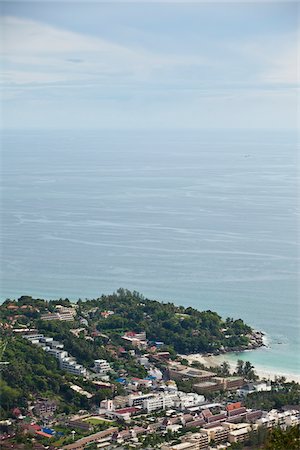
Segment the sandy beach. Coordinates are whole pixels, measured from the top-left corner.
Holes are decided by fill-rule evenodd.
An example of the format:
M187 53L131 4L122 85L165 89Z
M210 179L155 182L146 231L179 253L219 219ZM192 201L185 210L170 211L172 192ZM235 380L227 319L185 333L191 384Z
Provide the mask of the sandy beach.
M226 358L226 354L215 356L209 356L201 354L194 354L190 355L182 355L182 357L186 359L190 362L197 361L203 364L207 367L215 367L219 365L225 361L229 363L231 372L233 372L236 367L236 363L228 360L228 358ZM294 381L300 383L300 374L295 374L279 372L271 369L257 366L255 366L255 370L260 379L266 378L267 379L274 380L276 376L284 376L287 381Z

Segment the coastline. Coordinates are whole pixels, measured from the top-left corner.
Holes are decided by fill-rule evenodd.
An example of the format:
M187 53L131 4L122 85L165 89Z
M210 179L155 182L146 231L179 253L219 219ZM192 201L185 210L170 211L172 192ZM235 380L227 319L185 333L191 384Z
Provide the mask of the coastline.
M236 362L231 361L225 356L230 353L225 353L218 355L212 355L202 354L198 354L180 355L189 361L189 363L195 361L199 362L207 367L215 367L219 365L225 361L229 363L231 373L235 370L236 366ZM279 377L284 376L288 382L294 381L300 383L300 375L298 374L279 372L274 368L268 368L256 365L254 369L260 379L264 378L269 379L273 381L275 377Z

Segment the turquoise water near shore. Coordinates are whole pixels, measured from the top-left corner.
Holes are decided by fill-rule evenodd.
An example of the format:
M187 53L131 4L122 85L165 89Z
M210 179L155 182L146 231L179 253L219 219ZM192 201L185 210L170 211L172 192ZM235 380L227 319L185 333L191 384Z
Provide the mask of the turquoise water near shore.
M96 297L111 292L121 286L140 291L146 296L202 309L217 310L222 316L241 317L252 326L266 332L269 348L246 353L252 363L282 372L300 373L299 269L297 138L293 133L243 132L90 132L5 132L2 137L1 236L1 300L26 294L46 298L68 297L72 299Z

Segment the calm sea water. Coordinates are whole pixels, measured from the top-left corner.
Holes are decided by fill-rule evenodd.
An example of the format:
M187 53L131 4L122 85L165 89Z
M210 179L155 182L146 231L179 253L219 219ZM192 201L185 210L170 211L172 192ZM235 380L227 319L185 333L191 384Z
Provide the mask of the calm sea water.
M300 373L300 344L297 218L298 214L297 161L297 136L288 133L238 132L71 132L6 132L2 138L1 299L18 297L23 294L47 298L68 297L72 299L96 297L123 287L141 292L148 297L217 311L223 316L241 317L251 325L267 333L270 349L247 353L247 358L255 364L292 373Z

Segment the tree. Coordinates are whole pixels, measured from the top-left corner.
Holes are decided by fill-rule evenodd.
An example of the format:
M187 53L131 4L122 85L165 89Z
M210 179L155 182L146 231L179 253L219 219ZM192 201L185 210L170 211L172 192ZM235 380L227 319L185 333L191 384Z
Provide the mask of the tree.
M236 369L236 373L241 376L245 375L244 374L244 361L242 360L238 360L237 363Z
M269 435L265 449L268 450L299 450L300 446L300 431L299 426L295 426L287 429L288 430L283 430L279 427L272 430Z
M246 361L244 365L243 371L243 375L249 380L255 381L258 378L254 370L254 366L248 361Z
M226 361L224 361L220 366L220 375L226 377L230 376L230 364Z

